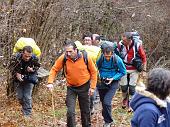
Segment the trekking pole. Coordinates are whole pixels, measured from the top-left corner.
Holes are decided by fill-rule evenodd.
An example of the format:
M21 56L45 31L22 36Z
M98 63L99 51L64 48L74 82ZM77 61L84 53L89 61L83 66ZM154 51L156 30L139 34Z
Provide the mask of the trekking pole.
M53 118L53 125L54 127L56 122L55 117L55 112L54 99L53 91L51 91L51 96L52 106Z

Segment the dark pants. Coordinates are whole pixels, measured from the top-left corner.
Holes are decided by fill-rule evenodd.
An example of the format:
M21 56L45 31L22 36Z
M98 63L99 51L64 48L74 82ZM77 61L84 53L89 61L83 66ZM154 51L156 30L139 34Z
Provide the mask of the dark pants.
M31 115L32 107L32 93L34 85L35 84L23 82L19 84L16 89L17 97L19 101L22 106L22 111L25 116L27 116Z
M115 93L118 88L118 81L113 81L107 89L98 89L100 97L100 101L102 102L102 107L103 107L102 111L102 115L104 119L105 123L109 123L113 122L112 115L112 104L111 106L112 102L112 99L115 94Z
M91 127L90 112L90 99L88 94L89 90L89 82L87 82L87 83L79 87L69 87L68 85L67 90L66 102L67 110L67 127L76 127L75 118L75 114L76 98L78 97L79 104L81 113L81 117L82 127Z

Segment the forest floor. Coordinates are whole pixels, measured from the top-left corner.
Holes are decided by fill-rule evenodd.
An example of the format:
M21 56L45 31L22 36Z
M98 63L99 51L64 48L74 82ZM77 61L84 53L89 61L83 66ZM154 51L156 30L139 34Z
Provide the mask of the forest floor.
M1 77L0 82L0 113L0 127L65 127L66 125L66 108L65 103L66 87L62 86L56 86L54 90L53 98L52 100L52 95L45 86L46 85L42 85L38 88L38 92L33 96L33 109L31 118L27 119L24 118L21 112L21 107L16 99L8 98L6 96L5 85L2 85L4 80ZM115 127L130 127L130 119L132 115L132 113L128 113L127 110L121 108L121 93L122 92L118 91L113 99L112 108L112 112L115 123ZM102 127L103 125L103 118L101 112L101 106L100 102L95 105L95 112L92 116L92 127ZM80 116L80 112L79 107L77 102L76 111L76 117L77 127L81 127ZM53 106L52 101L53 99L54 104L54 108Z

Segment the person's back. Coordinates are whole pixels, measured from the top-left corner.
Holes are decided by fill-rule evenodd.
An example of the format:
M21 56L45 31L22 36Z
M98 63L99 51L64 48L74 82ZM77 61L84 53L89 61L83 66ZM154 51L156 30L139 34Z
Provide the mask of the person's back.
M148 83L146 87L136 87L136 93L132 99L130 103L130 105L134 112L133 116L131 120L131 126L134 127L169 127L170 125L170 101L168 96L170 93L170 85L169 80L170 82L170 75L169 77L170 71L160 68L157 68L150 71L148 79Z
M142 97L137 99L141 99L140 102L136 102L139 103L134 105L139 105L134 108L132 105L132 109L134 110L134 116L131 120L131 123L132 127L166 127L165 125L167 124L165 116L167 115L166 107L162 107L161 109L161 106L164 106L160 104L159 106L155 101L152 101L154 100L147 97L149 96L146 95L142 96L141 96ZM140 96L141 95L134 95L136 96ZM133 105L133 102L130 104ZM149 122L144 122L144 121L148 121Z

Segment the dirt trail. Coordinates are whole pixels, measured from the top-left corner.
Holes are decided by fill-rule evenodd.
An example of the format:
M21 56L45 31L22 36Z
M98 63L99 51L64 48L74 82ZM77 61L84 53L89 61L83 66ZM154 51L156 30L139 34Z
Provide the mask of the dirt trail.
M31 119L27 120L25 120L21 112L21 107L18 103L16 99L8 99L5 94L5 88L4 86L0 86L0 93L1 91L0 98L0 127L54 127L54 121L53 112L51 104L51 95L47 89L43 86L40 88L38 93L33 97L33 113ZM65 89L62 87L58 87L55 91L54 99L55 103L55 127L65 127L66 125L66 117L65 96ZM131 114L128 113L120 107L121 102L120 93L119 91L114 98L112 107L113 107L112 111L113 110L112 114L116 124L112 127L130 127L129 120ZM92 127L102 127L103 125L103 119L101 111L101 105L102 104L98 103L95 106L95 112L92 116ZM76 111L77 127L81 127L80 112L78 107L77 106Z

